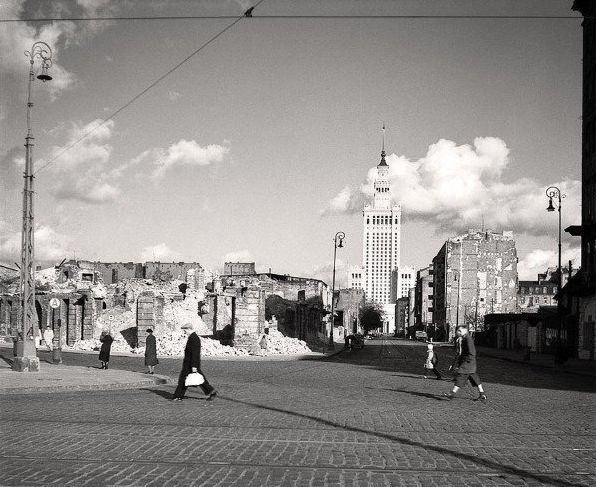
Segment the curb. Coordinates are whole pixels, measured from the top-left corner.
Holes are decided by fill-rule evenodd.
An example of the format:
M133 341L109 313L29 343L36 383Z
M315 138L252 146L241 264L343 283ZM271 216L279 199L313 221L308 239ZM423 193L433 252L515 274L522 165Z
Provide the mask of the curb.
M13 395L22 394L56 393L82 391L112 390L125 389L133 389L161 385L174 384L173 380L166 376L156 376L149 378L145 378L141 380L133 382L97 384L89 384L54 386L15 387L4 388L0 388L0 394Z
M548 365L537 363L530 361L521 360L508 357L500 356L496 354L487 353L482 351L480 356L484 356L508 362L513 363L517 363L522 364L533 367L550 370L554 372L559 372L576 375L591 377L596 377L596 373L585 372L578 370L571 370L563 368L559 368L552 365Z

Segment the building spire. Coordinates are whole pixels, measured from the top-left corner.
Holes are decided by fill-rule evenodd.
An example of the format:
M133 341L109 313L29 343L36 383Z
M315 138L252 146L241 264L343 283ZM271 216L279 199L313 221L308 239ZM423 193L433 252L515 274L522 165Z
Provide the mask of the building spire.
M386 153L385 152L385 124L383 121L382 130L382 143L381 160L379 164L379 166L387 166L387 164L385 160Z

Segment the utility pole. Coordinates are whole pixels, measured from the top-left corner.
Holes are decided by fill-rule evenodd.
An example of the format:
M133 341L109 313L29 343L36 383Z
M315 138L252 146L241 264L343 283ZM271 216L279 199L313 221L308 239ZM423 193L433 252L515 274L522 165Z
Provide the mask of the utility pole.
M46 72L52 64L52 51L47 43L39 41L33 44L30 51L25 51L25 55L30 58L30 64L28 84L27 113L27 131L25 147L26 149L23 198L23 215L21 257L20 296L21 312L21 336L17 338L16 355L12 367L13 371L26 372L39 372L40 363L35 346L35 336L39 331L36 317L35 298L34 228L33 185L34 178L33 147L33 137L31 125L32 93L32 84L35 77L34 70L34 63L36 56L41 59L42 73L36 77L44 82L53 79Z

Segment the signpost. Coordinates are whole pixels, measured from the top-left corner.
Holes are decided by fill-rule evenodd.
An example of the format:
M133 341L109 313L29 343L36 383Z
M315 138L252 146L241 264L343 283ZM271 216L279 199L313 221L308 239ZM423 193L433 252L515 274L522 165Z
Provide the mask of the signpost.
M62 364L61 351L62 340L61 323L61 319L59 316L58 321L58 336L54 335L52 355L54 365L55 364ZM50 298L49 304L52 309L52 330L54 327L54 316L55 310L60 308L61 301L57 298Z

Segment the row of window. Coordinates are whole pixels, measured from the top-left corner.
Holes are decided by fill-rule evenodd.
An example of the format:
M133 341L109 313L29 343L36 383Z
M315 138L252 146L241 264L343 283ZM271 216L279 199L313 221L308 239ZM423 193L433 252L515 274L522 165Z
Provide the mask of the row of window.
M391 224L391 217L389 216L374 216L372 217L367 217L367 219L366 223L369 224L371 223L376 225L381 224ZM398 217L395 217L395 219L394 223L398 225L399 221Z
M557 286L548 287L544 286L541 287L538 286L534 287L524 287L520 288L521 294L555 294L557 291Z

